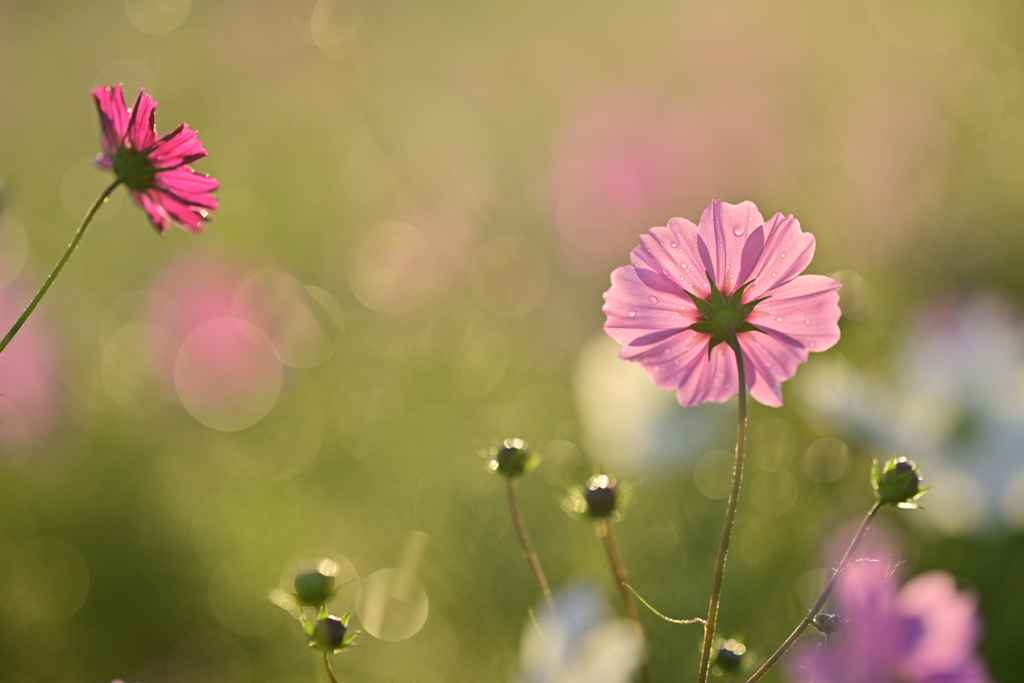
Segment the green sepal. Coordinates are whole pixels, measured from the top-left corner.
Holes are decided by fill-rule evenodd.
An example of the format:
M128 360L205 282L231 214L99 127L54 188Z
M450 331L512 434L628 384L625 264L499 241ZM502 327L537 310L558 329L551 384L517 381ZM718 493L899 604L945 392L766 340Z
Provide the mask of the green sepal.
M315 626L303 613L299 618L302 625L303 629L307 636L307 637L312 638L313 636Z
M715 309L712 303L703 299L688 291L684 290L684 291L691 299L697 308L703 318L709 318L714 314Z

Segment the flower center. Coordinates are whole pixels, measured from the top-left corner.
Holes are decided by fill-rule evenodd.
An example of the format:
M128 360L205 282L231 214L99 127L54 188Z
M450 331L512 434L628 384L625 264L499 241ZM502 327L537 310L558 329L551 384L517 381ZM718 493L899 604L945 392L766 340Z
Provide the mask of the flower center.
M714 347L724 342L733 345L738 334L751 331L764 332L750 323L748 319L756 305L770 297L763 297L746 303L742 303L743 293L750 282L744 284L728 296L724 295L717 287L713 279L708 276L712 295L707 299L702 299L691 293L686 292L694 302L701 316L700 320L687 328L710 336L709 354Z
M155 187L154 179L156 171L145 153L141 153L129 147L122 145L113 156L112 167L117 177L130 189L141 191Z

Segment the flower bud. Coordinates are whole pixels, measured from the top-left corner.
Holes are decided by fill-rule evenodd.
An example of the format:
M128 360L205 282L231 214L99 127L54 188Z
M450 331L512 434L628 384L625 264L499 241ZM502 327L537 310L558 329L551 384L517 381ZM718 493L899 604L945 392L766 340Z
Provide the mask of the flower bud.
M296 576L294 582L296 602L301 606L319 607L335 596L335 577L321 572L319 569L307 569L299 572Z
M743 661L743 657L746 652L746 646L742 643L733 639L719 641L717 650L715 654L714 665L723 672L729 673L737 671L741 668Z
M872 475L874 488L879 501L884 505L892 505L912 508L918 506L912 502L928 489L921 489L921 480L916 463L903 457L893 458L888 460L880 469L877 460L874 462Z
M488 464L488 468L510 478L517 477L535 468L539 462L539 458L533 454L529 446L524 440L516 438L505 439L499 446L491 448L490 453L492 459Z
M601 518L610 516L616 510L617 496L617 482L615 478L609 475L602 474L591 477L587 482L584 492L584 497L587 504L587 511L591 516Z
M838 631L843 626L843 621L839 615L827 613L820 613L813 619L813 624L817 630L829 637Z
M329 616L317 620L313 629L311 645L319 650L332 653L343 647L347 628L341 619L334 616Z

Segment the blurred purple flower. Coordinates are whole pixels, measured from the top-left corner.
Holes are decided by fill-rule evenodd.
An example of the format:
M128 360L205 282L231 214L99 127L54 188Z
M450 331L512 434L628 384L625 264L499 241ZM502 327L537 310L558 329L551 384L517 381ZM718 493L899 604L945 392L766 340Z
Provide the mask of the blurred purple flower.
M172 224L194 232L203 231L202 221L209 221L209 212L218 208L217 200L211 193L220 186L216 180L194 170L188 165L208 155L196 133L183 123L163 137L157 138L155 123L156 102L141 89L132 108L126 108L121 85L100 87L92 91L101 120L103 153L97 157L96 163L105 168L110 168L128 188L135 200L146 212L153 225L163 234Z
M632 265L613 270L611 287L605 294L606 332L624 347L619 358L640 362L659 387L675 391L680 405L691 406L706 402L720 403L739 393L735 355L724 337L734 334L743 353L747 387L755 399L768 406L782 406L782 382L794 376L798 365L807 361L810 351L825 351L839 340L838 282L821 275L799 275L813 258L815 243L813 235L801 231L798 220L777 214L766 222L752 202L731 205L715 200L703 213L699 226L678 217L642 236L631 256Z
M935 571L917 576L900 588L883 563L875 561L860 561L847 568L837 587L836 600L843 626L830 642L814 645L805 642L789 659L790 680L796 683L991 683L986 666L975 651L981 632L976 597L966 592L957 591L954 578L946 572Z

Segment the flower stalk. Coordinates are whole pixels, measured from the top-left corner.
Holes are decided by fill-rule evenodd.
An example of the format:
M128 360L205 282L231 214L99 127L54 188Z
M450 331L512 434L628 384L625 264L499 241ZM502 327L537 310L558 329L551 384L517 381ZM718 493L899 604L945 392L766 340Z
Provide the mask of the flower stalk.
M507 497L511 518L524 556L532 572L545 601L549 614L555 615L553 598L550 587L543 570L538 556L533 546L519 508L517 494L517 485L518 479L514 477L507 477Z
M325 651L323 654L323 659L326 672L329 679L332 683L339 683L332 669L329 658L329 654Z
M699 673L699 683L706 683L710 669L712 651L720 603L721 593L726 561L737 510L745 459L747 423L747 392L743 354L735 332L731 332L726 342L733 350L736 357L739 387L737 436L732 487L728 503L722 537L716 562L713 583L704 635Z
M597 535L603 542L615 577L626 614L631 624L641 661L642 680L646 683L650 680L648 659L644 634L628 579L628 574L612 532L611 525L606 517L596 519L595 527Z
M19 318L0 342L0 354L5 349L33 312L61 272L78 246L96 213L122 181L120 177L109 186L104 191L91 206L62 257L58 262L41 287Z
M859 528L827 584L817 600L798 625L785 641L745 683L754 683L764 676L779 659L792 647L824 606L834 589L845 566L866 534L873 520L885 503L880 500L874 504L861 523Z

